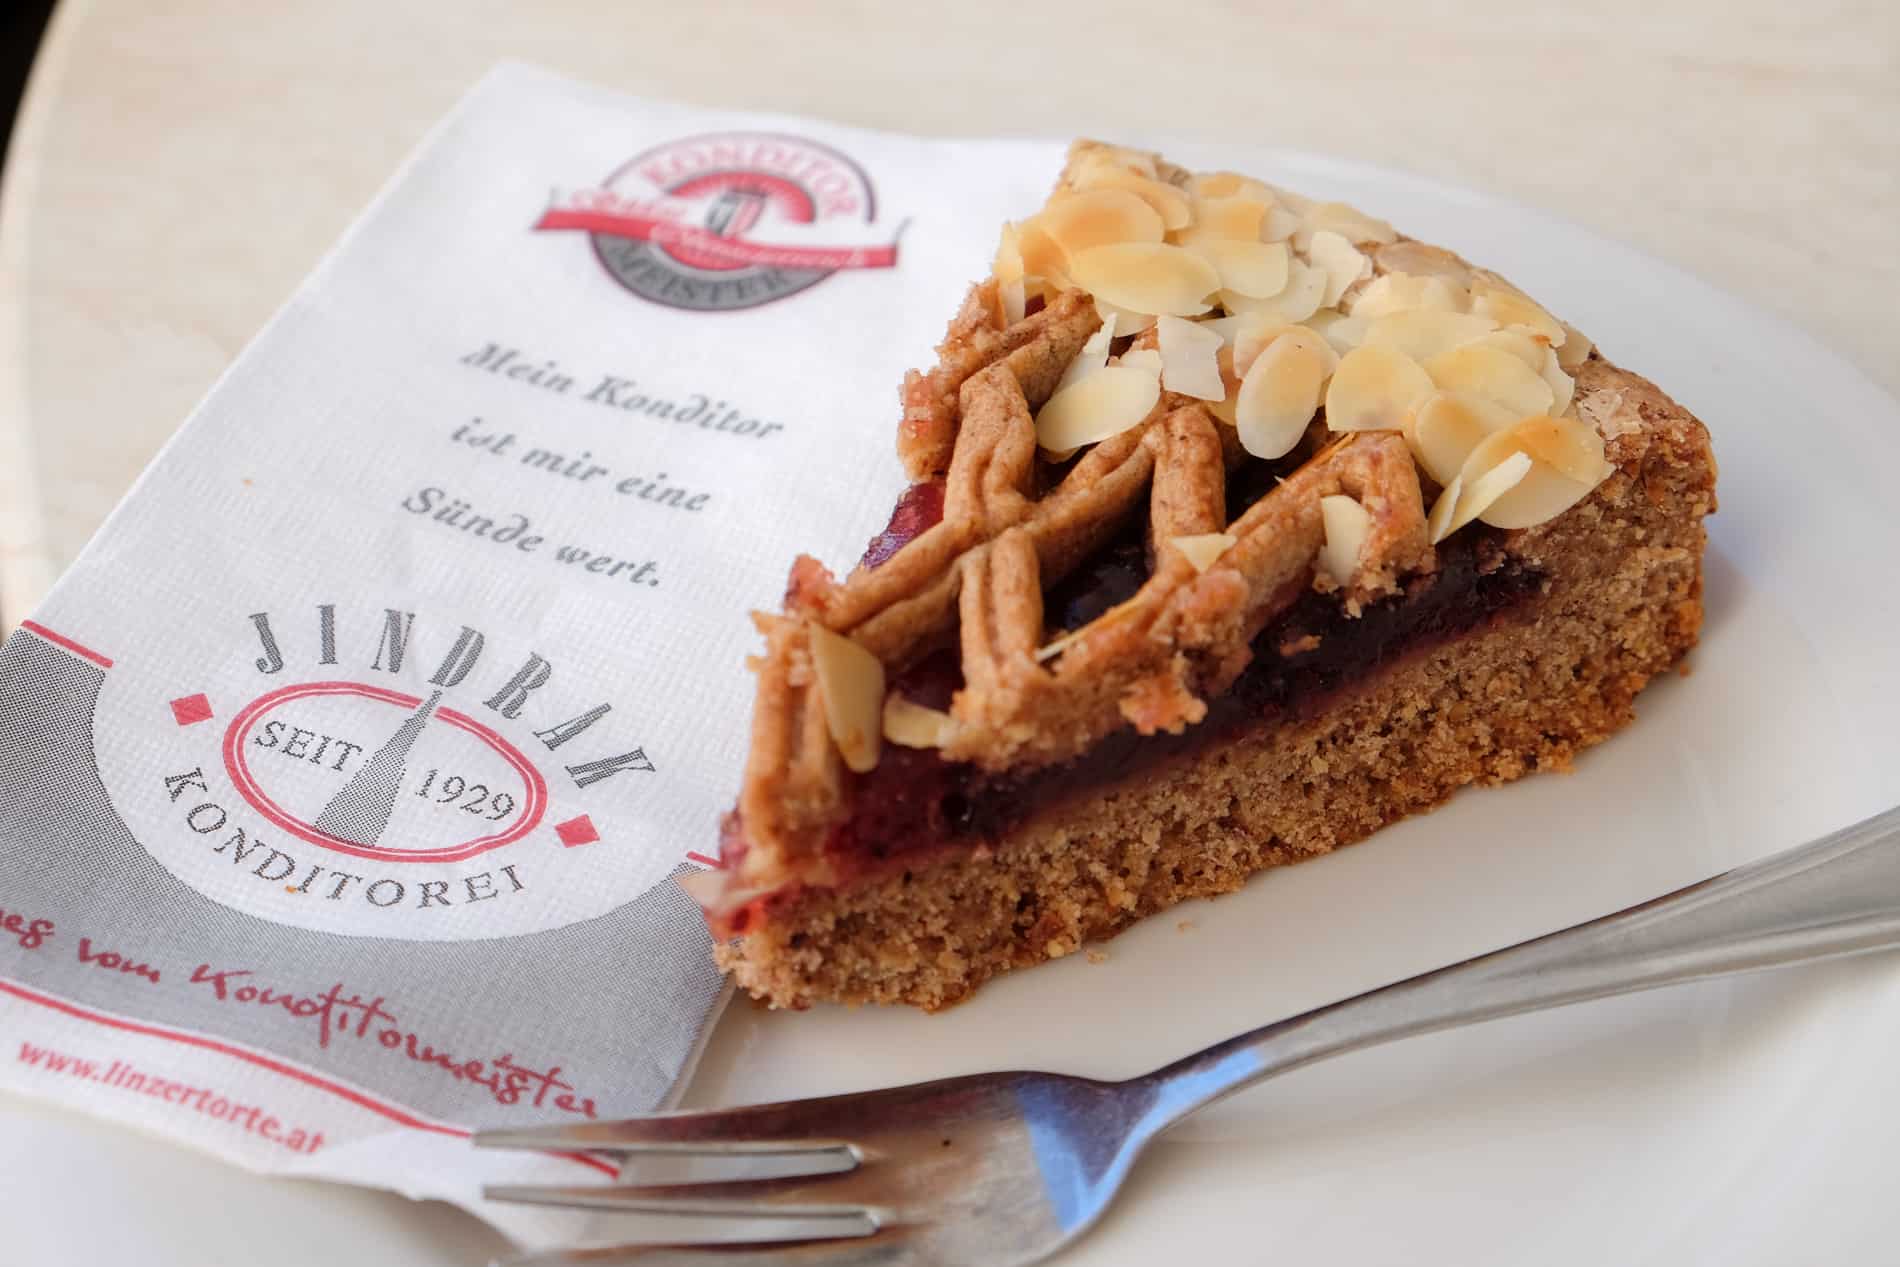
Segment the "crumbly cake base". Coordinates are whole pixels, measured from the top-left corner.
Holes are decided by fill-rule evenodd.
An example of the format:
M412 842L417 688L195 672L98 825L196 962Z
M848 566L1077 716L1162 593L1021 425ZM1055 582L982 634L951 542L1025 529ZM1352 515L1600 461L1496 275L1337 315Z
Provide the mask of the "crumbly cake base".
M1597 361L1586 367L1578 386L1613 392L1621 428L1608 447L1619 472L1573 510L1540 527L1511 534L1509 551L1545 575L1543 590L1463 635L1413 651L1246 738L1046 809L993 846L951 852L925 865L841 891L810 891L779 901L745 938L719 948L719 959L745 989L776 1007L803 1008L818 1000L912 1004L934 1010L958 1001L996 973L1065 955L1184 900L1233 892L1258 871L1323 854L1444 801L1461 787L1566 767L1576 753L1631 721L1635 694L1694 645L1701 622L1702 516L1713 509L1714 467L1702 426L1645 380Z

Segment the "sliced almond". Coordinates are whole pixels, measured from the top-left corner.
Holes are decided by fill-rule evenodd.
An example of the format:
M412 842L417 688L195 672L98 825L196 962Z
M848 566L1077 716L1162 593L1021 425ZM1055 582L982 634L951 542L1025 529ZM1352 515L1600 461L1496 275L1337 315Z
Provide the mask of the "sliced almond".
M1078 186L1086 184L1088 174L1104 171L1135 173L1149 179L1157 178L1156 156L1152 153L1115 146L1097 145L1081 158L1077 180Z
M1573 376L1588 357L1593 348L1593 342L1574 327L1564 323L1565 338L1557 350L1560 368Z
M1517 417L1492 402L1454 392L1436 391L1417 407L1412 425L1406 429L1406 439L1420 465L1437 483L1447 486L1458 477L1472 451L1492 435L1511 426Z
M1011 326L1025 319L1026 311L1026 293L1024 279L1020 276L999 282L998 293L1005 326Z
M1158 376L1162 372L1163 364L1160 354L1155 348L1148 347L1130 349L1114 360L1113 364L1118 367L1136 368Z
M1286 206L1292 213L1304 217L1317 205L1314 201L1292 190L1270 185L1269 188L1273 195L1276 203Z
M1153 314L1140 314L1121 309L1096 297L1093 303L1098 315L1105 325L1113 324L1117 337L1132 336L1145 332L1156 323Z
M1556 517L1589 493L1596 484L1571 477L1537 455L1535 448L1560 448L1566 440L1552 427L1539 424L1560 424L1564 420L1532 418L1490 437L1472 452L1462 473L1471 488L1487 477L1476 473L1493 471L1521 461L1528 464L1524 475L1473 515L1491 526L1507 529L1527 528Z
M1269 207L1260 229L1260 236L1263 241L1277 242L1290 240L1301 227L1302 221L1298 213L1282 203L1284 199L1278 199Z
M999 281L1020 280L1024 275L1024 264L1020 247L1020 234L1016 225L1005 223L993 261L992 273Z
M1501 327L1521 326L1527 328L1541 341L1559 347L1567 337L1563 324L1540 306L1521 293L1496 281L1480 279L1472 284L1472 311L1490 317Z
M861 774L875 768L880 754L885 678L883 666L875 655L851 639L814 622L808 625L812 663L824 707L828 730L846 766Z
M1271 204L1269 199L1238 195L1225 197L1203 197L1192 202L1193 222L1187 231L1200 239L1214 239L1259 242L1262 223Z
M1170 539L1172 545L1176 547L1195 569L1197 573L1203 573L1224 553L1236 543L1238 537L1225 533L1204 534L1176 536Z
M1255 359L1243 379L1235 403L1235 425L1243 448L1257 458L1278 459L1297 446L1315 415L1334 356L1329 345L1314 332L1296 328L1281 334Z
M1495 330L1471 340L1471 344L1497 348L1511 354L1531 369L1541 374L1544 361L1551 351L1546 345L1536 341L1521 328Z
M1508 429L1514 446L1566 477L1592 487L1605 480L1614 468L1606 461L1603 440L1594 427L1578 419L1547 416L1521 419Z
M1130 242L1159 243L1165 235L1161 217L1145 200L1126 189L1097 188L1053 197L1037 217L1041 226L1062 250L1066 258L1073 259L1079 252L1098 246Z
M1169 391L1206 401L1223 400L1226 392L1217 358L1223 342L1218 332L1209 330L1196 323L1178 317L1162 316L1157 319L1157 335L1162 385Z
M1344 236L1332 230L1321 230L1314 234L1307 249L1310 264L1325 274L1327 280L1321 303L1321 307L1336 307L1349 287L1372 274L1372 262Z
M1245 315L1234 315L1217 318L1200 318L1197 323L1203 328L1216 332L1225 343L1231 345L1247 323L1256 319Z
M1470 268L1455 255L1441 248L1414 241L1397 241L1378 247L1374 254L1377 265L1383 272L1435 277L1445 281L1452 286L1461 289L1469 285L1472 275Z
M1231 362L1234 373L1243 379L1259 355L1280 335L1297 327L1292 323L1284 322L1268 315L1250 314L1240 318L1242 323L1234 339Z
M1454 482L1460 489L1455 503L1444 523L1443 532L1434 540L1441 540L1473 520L1482 517L1503 497L1530 476L1535 464L1527 454L1513 453L1494 466L1486 468L1468 480L1461 474ZM1432 518L1438 518L1438 508L1435 504Z
M1468 343L1425 361L1425 367L1433 382L1445 390L1463 392L1496 402L1521 417L1547 413L1555 398L1552 388L1539 374L1509 352L1496 347Z
M1328 231L1338 233L1354 244L1393 243L1397 236L1391 225L1382 220L1367 215L1344 203L1331 202L1311 205L1302 215L1302 226L1293 236L1295 247L1301 250L1309 250L1312 238L1317 232Z
M1039 216L1017 225L1018 246L1025 275L1050 279L1060 288L1066 287L1068 280L1068 268L1065 253L1041 224Z
M1087 340L1066 368L1052 395L1106 366L1116 328L1116 317L1111 313Z
M1061 453L1108 438L1142 422L1159 402L1160 386L1157 370L1123 364L1110 365L1081 379L1051 396L1036 417L1037 442L1045 449Z
M1375 318L1368 327L1365 339L1366 345L1387 347L1402 352L1421 364L1495 329L1495 323L1488 317L1434 309L1418 308Z
M1370 530L1370 514L1355 498L1342 495L1331 495L1320 498L1320 508L1324 537L1318 557L1319 566L1342 588L1349 585L1358 568L1360 555Z
M1356 297L1350 306L1352 315L1368 320L1414 309L1427 309L1459 313L1469 304L1469 295L1440 277L1387 273L1373 279Z
M1562 416L1569 410L1574 397L1575 380L1563 371L1558 356L1560 349L1544 347L1542 361L1538 367L1540 375L1553 391L1553 401L1548 411L1553 416Z
M1320 309L1303 323L1322 334L1339 354L1343 355L1364 342L1370 325L1370 320L1356 315L1346 315L1332 309Z
M882 731L885 739L900 746L917 749L935 749L945 747L954 732L954 719L947 713L916 703L900 694L892 693L885 699L882 714Z
M1266 205L1271 205L1275 199L1271 189L1263 183L1248 177L1231 172L1222 171L1195 175L1189 181L1189 188L1197 196L1204 199L1214 199L1241 196L1255 199Z
M1335 371L1325 399L1327 426L1331 431L1405 430L1414 411L1433 391L1432 379L1419 364L1395 348L1366 344L1344 355Z
M1327 284L1327 274L1292 257L1288 261L1288 278L1286 286L1271 298L1258 298L1223 289L1219 294L1222 305L1229 313L1243 313L1274 317L1287 322L1303 322L1320 308Z
M1462 487L1461 477L1455 475L1450 482L1443 488L1428 517L1429 541L1435 545L1452 532L1451 524Z
M1092 164L1083 169L1076 182L1077 189L1112 188L1126 190L1147 202L1160 217L1166 230L1172 231L1187 227L1193 219L1190 201L1185 192L1154 178L1152 166L1145 175L1122 166L1109 164Z
M1220 288L1220 278L1212 265L1196 253L1180 246L1151 242L1096 246L1078 253L1070 259L1070 274L1079 286L1116 307L1140 313L1188 316L1209 311L1208 297Z
M1211 263L1219 275L1221 288L1252 298L1267 298L1278 294L1286 288L1289 274L1289 252L1284 244L1253 241L1203 240L1194 243L1192 248Z

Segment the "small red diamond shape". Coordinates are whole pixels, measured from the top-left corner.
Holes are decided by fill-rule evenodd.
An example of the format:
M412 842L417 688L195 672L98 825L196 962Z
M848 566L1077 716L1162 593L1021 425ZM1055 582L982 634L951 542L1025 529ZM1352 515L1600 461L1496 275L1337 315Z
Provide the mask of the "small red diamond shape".
M213 709L206 695L202 693L170 700L170 708L178 725L185 726L208 720L213 716Z
M588 815L584 815L556 824L555 831L562 844L567 847L572 847L591 843L600 839L599 833L592 823Z

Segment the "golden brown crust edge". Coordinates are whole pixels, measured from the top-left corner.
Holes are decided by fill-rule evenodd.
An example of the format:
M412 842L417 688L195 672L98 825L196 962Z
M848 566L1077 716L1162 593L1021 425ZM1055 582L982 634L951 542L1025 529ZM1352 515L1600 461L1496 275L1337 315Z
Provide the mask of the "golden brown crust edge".
M1651 383L1598 357L1579 369L1579 407L1605 433L1616 474L1585 501L1550 523L1509 535L1509 550L1547 574L1546 591L1479 630L1392 664L1329 700L1326 709L1123 786L1112 805L1090 797L1049 810L998 842L848 891L813 890L779 904L745 939L719 948L719 960L749 992L776 1007L802 1008L820 1000L948 1006L999 972L1059 957L1184 900L1234 891L1256 872L1361 840L1390 821L1437 806L1465 784L1499 782L1557 767L1632 720L1635 693L1693 646L1701 625L1703 517L1714 509L1715 465L1704 426Z

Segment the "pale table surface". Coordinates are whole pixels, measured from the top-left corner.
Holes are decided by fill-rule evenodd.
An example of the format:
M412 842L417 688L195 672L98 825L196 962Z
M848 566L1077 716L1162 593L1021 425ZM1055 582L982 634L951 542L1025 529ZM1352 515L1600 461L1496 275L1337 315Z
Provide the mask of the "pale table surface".
M35 71L0 191L0 625L16 622L70 561L160 444L437 118L497 59L523 59L646 96L815 114L854 124L938 134L1168 134L1265 142L1381 163L1536 205L1682 265L1819 335L1889 388L1900 392L1900 9L1887 0L1645 0L1170 4L1128 2L901 4L545 0L534 4L300 0L64 0ZM96 1211L102 1184L126 1217L37 1242L24 1261L143 1261L139 1228L164 1217L213 1228L240 1206L288 1224L322 1200L330 1228L354 1227L332 1261L467 1261L487 1237L445 1210L419 1221L397 1199L271 1183L52 1111L0 1100L0 1226L17 1227L83 1173ZM242 1240L203 1244L203 1261L240 1261Z

